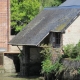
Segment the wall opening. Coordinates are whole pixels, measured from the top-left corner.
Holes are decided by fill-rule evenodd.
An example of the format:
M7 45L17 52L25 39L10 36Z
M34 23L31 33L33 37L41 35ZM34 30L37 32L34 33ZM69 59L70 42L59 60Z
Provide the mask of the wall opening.
M20 72L20 61L18 55L14 55L13 60L15 66L16 72Z
M12 72L10 73L16 72L20 72L20 61L17 53L13 54L14 53L5 53L4 56L4 68L6 72Z
M3 66L3 53L0 53L0 66Z
M15 31L15 29L13 28L11 28L11 35L17 35L15 34L19 33L19 31Z

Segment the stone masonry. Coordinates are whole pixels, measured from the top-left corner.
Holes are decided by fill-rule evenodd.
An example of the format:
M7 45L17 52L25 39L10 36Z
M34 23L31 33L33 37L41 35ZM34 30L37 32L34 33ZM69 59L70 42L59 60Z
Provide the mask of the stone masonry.
M80 16L68 27L63 35L63 45L70 44L74 44L78 43L78 42L80 39Z

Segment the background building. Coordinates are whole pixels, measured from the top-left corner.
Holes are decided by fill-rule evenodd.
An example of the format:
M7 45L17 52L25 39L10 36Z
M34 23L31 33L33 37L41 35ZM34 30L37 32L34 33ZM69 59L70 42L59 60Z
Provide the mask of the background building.
M17 47L15 47L8 45L9 40L13 38L13 36L9 33L11 33L10 30L10 0L0 0L0 67L2 68L3 66L3 69L7 72L16 72L17 68L16 69L16 64L20 65L16 62L18 61L19 62L18 54L19 52ZM15 57L15 61L14 59Z

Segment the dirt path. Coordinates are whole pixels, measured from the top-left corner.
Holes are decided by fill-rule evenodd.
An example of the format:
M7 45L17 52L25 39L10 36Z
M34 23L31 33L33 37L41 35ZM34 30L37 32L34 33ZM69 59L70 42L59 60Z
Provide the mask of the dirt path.
M37 77L23 78L16 76L18 74L14 74L6 73L4 74L0 74L0 80L39 80L39 78Z

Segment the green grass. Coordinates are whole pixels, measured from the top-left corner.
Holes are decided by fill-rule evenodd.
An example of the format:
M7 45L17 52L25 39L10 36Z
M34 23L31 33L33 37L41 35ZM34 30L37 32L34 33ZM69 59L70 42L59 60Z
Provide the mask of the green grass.
M16 76L16 74L13 74L8 73L4 74L0 74L0 80L43 80L38 78L40 77L33 77L25 78Z

